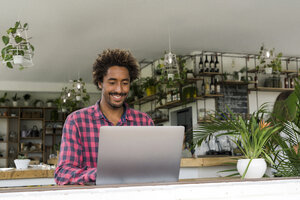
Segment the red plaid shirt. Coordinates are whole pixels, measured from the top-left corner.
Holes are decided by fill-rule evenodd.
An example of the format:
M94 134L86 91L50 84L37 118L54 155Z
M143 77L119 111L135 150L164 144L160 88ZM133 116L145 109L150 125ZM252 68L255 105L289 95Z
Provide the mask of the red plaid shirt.
M74 112L67 117L64 125L58 165L55 171L55 180L58 185L71 184L81 184L81 185L95 182L97 167L97 160L99 136L99 130L101 126L113 126L113 123L106 118L100 110L99 104L99 100L95 105ZM118 121L117 126L150 126L154 125L152 119L146 114L130 108L125 103L125 111L119 122Z

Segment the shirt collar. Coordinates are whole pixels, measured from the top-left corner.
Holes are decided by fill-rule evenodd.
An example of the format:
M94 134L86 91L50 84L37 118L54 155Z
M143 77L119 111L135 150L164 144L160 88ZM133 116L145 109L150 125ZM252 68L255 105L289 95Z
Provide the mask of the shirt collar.
M121 118L122 122L124 118L127 120L131 121L134 120L134 119L131 113L131 110L127 103L124 102L125 111ZM100 109L100 100L102 99L98 100L94 106L94 111L95 109L94 115L97 120L97 118L100 119L105 119L105 117L101 110Z

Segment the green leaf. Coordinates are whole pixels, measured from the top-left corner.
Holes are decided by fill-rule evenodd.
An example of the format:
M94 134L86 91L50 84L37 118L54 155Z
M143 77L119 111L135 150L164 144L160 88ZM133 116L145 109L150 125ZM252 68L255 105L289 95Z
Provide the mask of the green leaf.
M7 45L9 42L9 37L7 36L2 36L2 40L5 45Z
M19 27L20 23L20 21L17 21L15 24L15 29L17 29Z
M25 29L28 25L28 23L25 23L23 27Z
M15 28L10 28L10 32L13 34L15 34L17 29Z
M34 46L30 44L30 46L33 52L35 50Z
M19 36L16 36L15 39L16 43L18 44L24 40L25 39Z
M7 67L12 69L13 67L11 63L12 62L8 62L6 63Z

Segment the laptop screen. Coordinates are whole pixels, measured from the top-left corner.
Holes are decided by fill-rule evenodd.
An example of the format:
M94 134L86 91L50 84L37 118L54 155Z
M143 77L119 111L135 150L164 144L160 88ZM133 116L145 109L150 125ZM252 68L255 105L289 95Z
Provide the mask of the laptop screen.
M97 172L96 185L111 184L123 184L138 183L161 182L173 182L178 181L180 165L181 154L184 135L184 126L105 126L100 128L98 152Z

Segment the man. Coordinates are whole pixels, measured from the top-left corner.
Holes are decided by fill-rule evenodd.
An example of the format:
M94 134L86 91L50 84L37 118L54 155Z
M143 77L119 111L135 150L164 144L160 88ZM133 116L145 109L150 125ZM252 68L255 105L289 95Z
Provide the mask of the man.
M97 160L99 136L99 130L101 126L150 126L154 125L152 119L146 114L133 109L129 108L125 101L130 89L130 83L138 77L139 73L139 66L132 54L128 51L117 49L113 50L107 49L97 59L93 67L93 77L94 83L101 91L101 99L93 106L76 111L68 116L64 125L58 165L55 172L55 180L58 185L71 184L82 184L80 185L95 183L96 178Z

